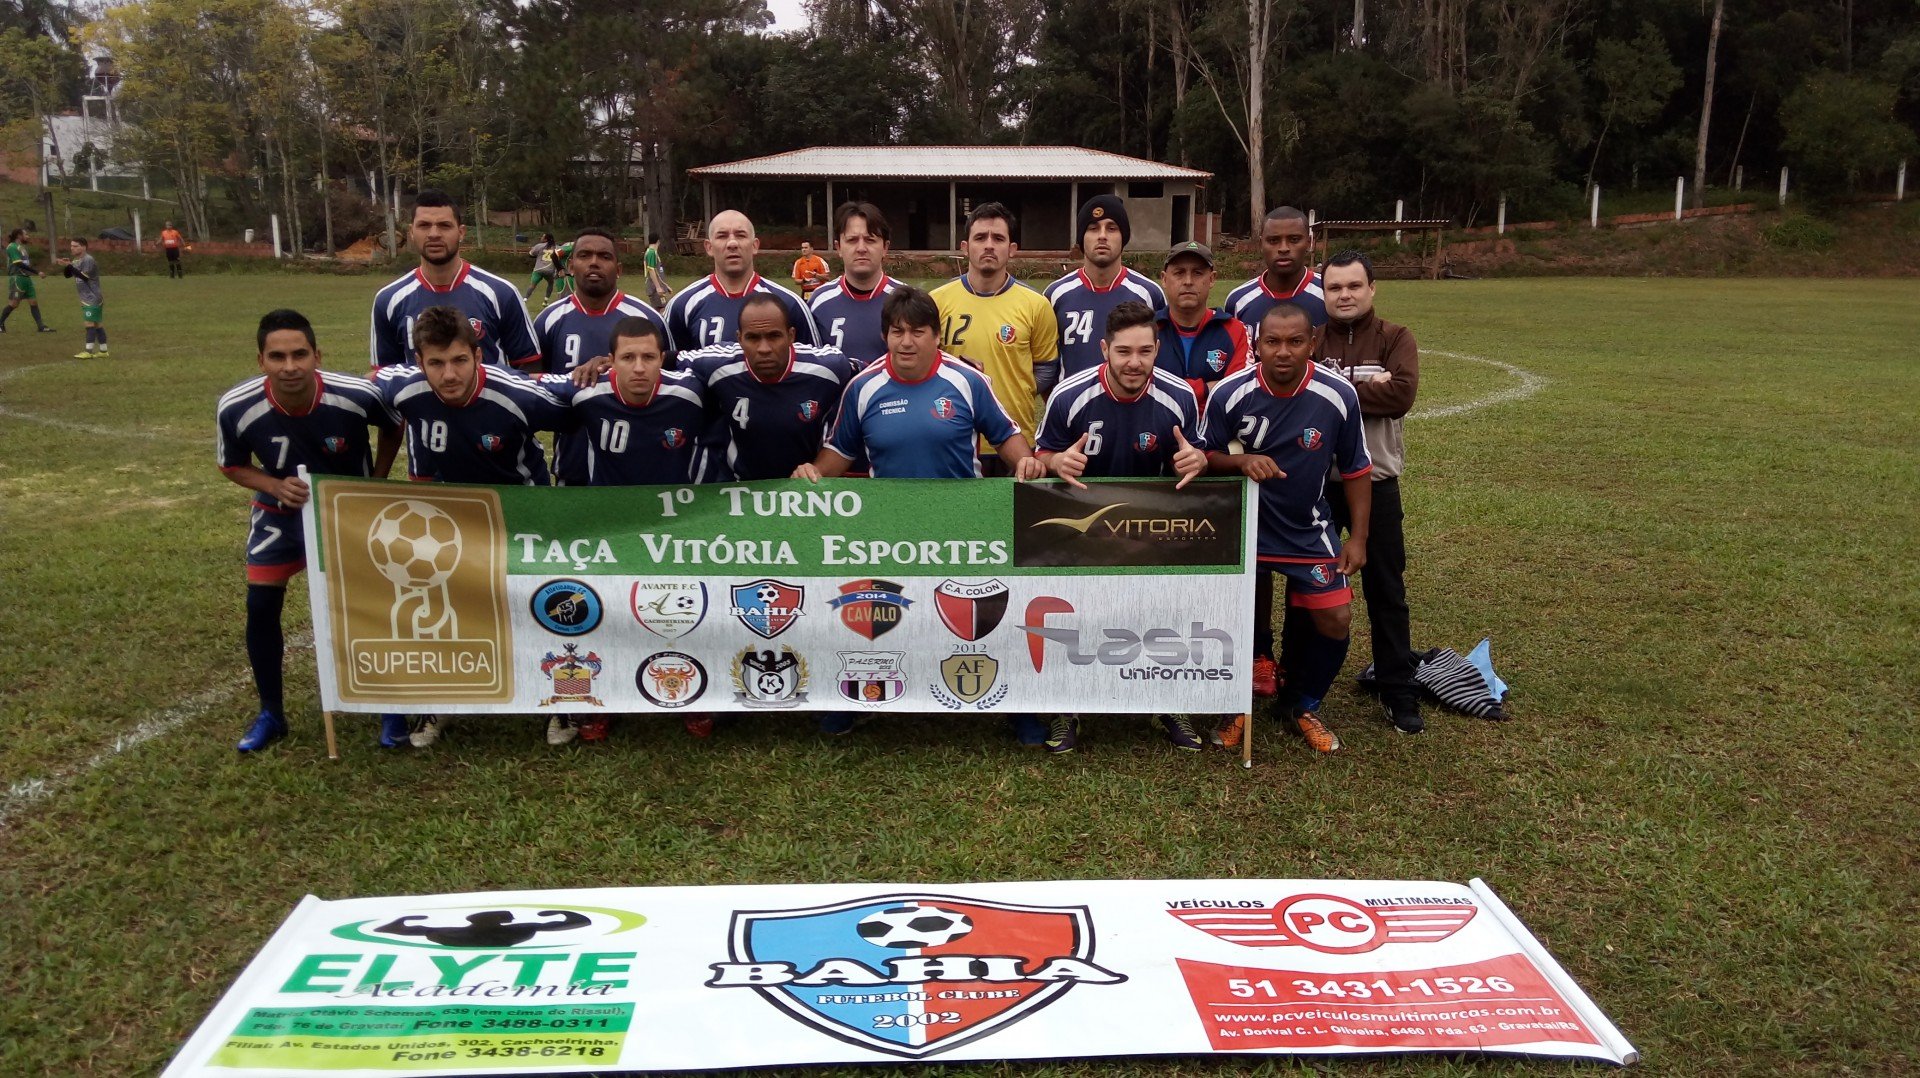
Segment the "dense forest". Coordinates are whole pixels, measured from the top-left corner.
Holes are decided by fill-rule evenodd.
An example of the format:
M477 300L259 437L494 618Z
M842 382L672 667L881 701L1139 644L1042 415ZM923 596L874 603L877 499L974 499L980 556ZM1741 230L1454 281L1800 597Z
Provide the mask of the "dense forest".
M205 234L208 191L283 215L307 244L379 229L392 195L430 184L454 189L479 211L538 206L557 221L600 220L644 203L656 231L698 210L683 177L686 167L818 144L1075 144L1204 168L1216 174L1207 196L1234 231L1278 201L1316 207L1322 215L1383 216L1402 198L1410 215L1482 224L1503 195L1529 218L1575 214L1592 183L1614 190L1726 187L1739 175L1759 187L1790 165L1796 189L1816 201L1889 188L1920 127L1920 8L1903 0L807 0L810 27L777 35L762 0L155 0L123 5L0 0L0 117L17 127L77 104L102 56L112 57L118 114L127 127L113 155L172 183L191 231Z

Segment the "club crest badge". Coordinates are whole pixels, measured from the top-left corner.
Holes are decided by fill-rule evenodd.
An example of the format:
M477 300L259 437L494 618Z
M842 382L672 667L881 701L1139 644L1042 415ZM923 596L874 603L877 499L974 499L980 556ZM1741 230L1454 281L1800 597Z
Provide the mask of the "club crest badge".
M1010 686L997 683L998 661L986 652L963 652L950 655L939 663L940 681L930 685L929 689L935 700L948 708L958 710L970 706L983 711L995 707L1007 694Z
M1317 449L1323 443L1324 437L1321 431L1313 427L1307 427L1299 434L1298 443L1303 449L1310 451Z
M802 422L811 422L819 418L823 412L820 402L813 400L808 400L803 402L798 406L797 415Z
M1478 912L1474 906L1463 903L1394 903L1364 906L1345 898L1322 894L1302 894L1283 898L1271 905L1234 902L1211 903L1202 908L1180 908L1167 911L1183 923L1224 942L1245 947L1303 947L1329 954L1354 954L1372 951L1389 943L1426 943L1442 941L1462 929Z
M693 656L678 651L664 651L655 654L643 661L636 672L636 687L649 702L661 708L678 708L686 706L700 698L707 686L707 674L703 665Z
M599 596L590 586L578 580L562 579L548 582L535 591L530 603L532 616L546 630L560 636L579 636L593 631L602 622L603 606Z
M346 438L338 436L327 436L322 443L324 452L330 455L336 455L346 452L349 443Z
M966 583L949 579L939 585L934 594L935 607L946 628L963 641L975 642L991 634L1001 621L1009 603L1009 588L998 579L977 583Z
M772 579L761 579L731 587L732 604L728 612L756 635L764 639L771 639L786 631L803 615L804 588Z
M1001 344L1010 344L1014 342L1017 335L1014 327L1009 324L1002 324L999 328L996 335Z
M1204 361L1209 369L1216 374L1223 372L1226 365L1226 353L1219 349L1209 349L1204 358Z
M709 989L752 989L791 1018L827 1035L892 1057L926 1058L986 1037L1044 1008L1078 985L1115 985L1127 977L1095 964L1093 924L1087 908L1031 906L926 893L896 893L803 909L735 912L730 934L728 962L714 963Z
M685 445L688 439L685 431L680 428L674 427L665 430L662 435L661 444L663 448L672 449L677 449Z
M1325 585L1331 584L1337 576L1337 566L1329 563L1316 563L1309 568L1309 576L1316 584Z
M487 434L479 436L478 443L479 448L488 452L499 452L506 446L506 441L502 436L495 434Z
M753 708L785 708L806 702L809 674L806 662L788 647L779 651L744 649L731 664L736 703Z
M596 653L590 651L583 655L578 653L578 645L566 642L561 653L548 652L541 660L540 669L551 681L551 695L541 701L538 706L545 707L566 703L586 704L599 707L605 704L593 695L593 682L603 669L604 663Z
M904 611L913 603L903 596L903 586L899 583L876 579L867 579L840 585L840 596L829 601L829 606L837 611L846 627L868 640L874 640L897 627Z
M642 581L631 586L630 601L632 612L640 625L656 635L669 640L679 639L694 630L702 621L707 611L707 593L705 584L699 582Z
M934 417L941 420L951 420L957 415L957 409L952 399L944 396L935 400L931 408L931 412Z
M839 694L844 700L868 706L878 706L893 702L903 696L907 686L903 665L904 652L837 652L841 663L837 686Z
M1135 438L1135 450L1142 453L1152 453L1157 449L1158 443L1157 435L1152 432L1139 432Z

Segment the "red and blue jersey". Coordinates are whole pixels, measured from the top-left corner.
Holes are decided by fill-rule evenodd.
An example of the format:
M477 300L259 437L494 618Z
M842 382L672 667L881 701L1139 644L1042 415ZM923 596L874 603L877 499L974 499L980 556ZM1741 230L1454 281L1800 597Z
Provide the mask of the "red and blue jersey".
M884 357L887 352L885 327L882 322L881 309L886 296L901 287L902 283L884 275L871 292L860 293L842 276L816 290L809 301L809 308L820 335L820 343L837 349L861 368Z
M1305 376L1290 394L1270 389L1257 365L1216 383L1206 407L1207 428L1216 450L1237 437L1245 454L1269 456L1285 476L1259 482L1258 558L1263 561L1320 562L1338 557L1340 543L1323 490L1329 471L1336 471L1342 478L1357 478L1371 472L1356 394L1346 379L1310 363Z
M465 313L477 333L483 361L498 367L527 368L538 364L542 355L534 339L532 323L517 288L502 277L465 262L452 284L442 290L431 285L417 268L381 288L374 299L371 321L370 350L371 367L412 364L415 360L412 333L416 318L427 308L449 305Z
M1159 346L1155 361L1156 369L1170 372L1184 379L1204 406L1213 383L1252 364L1252 352L1245 325L1224 310L1210 309L1200 325L1190 330L1174 323L1166 311L1158 314Z
M607 372L597 383L585 388L576 387L566 376L550 375L540 381L548 390L571 404L573 427L586 449L587 486L674 485L703 481L700 443L708 422L706 401L697 378L685 370L663 370L651 396L645 400L627 400Z
M1058 326L1062 378L1102 365L1105 360L1099 343L1105 338L1108 314L1122 302L1140 302L1155 312L1166 307L1165 295L1159 285L1123 266L1113 284L1105 288L1095 287L1081 268L1057 280L1044 289L1043 294L1054 310Z
M560 431L570 419L565 405L537 382L516 372L480 365L472 394L462 403L451 405L441 401L418 366L400 366L381 369L373 382L383 401L403 418L406 424L409 478L421 481L507 485L548 485L549 471L535 431Z
M786 309L798 343L819 344L819 334L809 309L797 294L781 285L765 280L756 273L740 293L728 293L717 277L712 275L683 289L669 301L665 316L675 351L687 351L712 345L738 342L738 315L748 298L757 292L767 293L777 298Z
M634 316L646 318L665 329L665 320L648 305L617 291L601 310L595 310L576 292L545 308L535 320L535 337L550 373L564 374L595 358L611 354L611 331L623 318ZM570 430L556 437L553 468L557 481L565 485L587 484L586 444ZM672 350L670 337L664 346L670 358Z
M371 475L372 461L369 427L392 430L400 425L400 418L389 409L371 384L362 378L321 370L315 372L316 392L312 404L302 412L291 412L275 399L269 380L263 375L244 381L221 397L216 412L216 459L223 472L252 466L277 479L293 477L302 466L314 474L365 477ZM291 512L266 493L254 492L254 504L270 512Z
M1328 321L1321 278L1317 271L1307 270L1291 293L1278 292L1269 287L1263 274L1238 286L1230 292L1224 305L1225 310L1246 325L1249 339L1257 340L1259 323L1269 310L1283 302L1295 304L1307 312L1313 327L1323 326Z
M1207 448L1204 421L1195 395L1184 380L1157 368L1139 394L1130 398L1120 395L1104 366L1075 375L1060 384L1050 396L1043 419L1037 448L1055 453L1071 447L1084 434L1087 439L1081 450L1088 456L1086 477L1159 477L1173 474L1171 462L1180 445L1173 432L1176 426L1189 443L1203 450Z
M838 416L825 447L856 462L864 451L871 463L871 475L876 478L972 478L981 475L975 449L976 434L996 446L1021 432L994 393L989 377L946 352L940 352L929 373L915 381L906 381L895 375L890 357L870 366L852 378L841 399Z
M762 381L751 369L738 344L716 346L681 354L682 366L704 386L713 421L711 441L730 475L742 480L789 478L796 467L815 460L840 397L857 366L837 349L804 345L792 346L785 370L772 381Z

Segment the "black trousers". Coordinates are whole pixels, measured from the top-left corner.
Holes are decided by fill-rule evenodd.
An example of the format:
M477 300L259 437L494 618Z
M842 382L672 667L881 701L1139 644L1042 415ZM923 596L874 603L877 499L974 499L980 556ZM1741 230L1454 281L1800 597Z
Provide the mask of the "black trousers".
M1405 583L1406 558L1402 502L1397 477L1371 482L1372 504L1366 563L1359 574L1370 630L1375 671L1382 697L1388 701L1417 699L1410 631L1410 616ZM1336 526L1343 534L1351 525L1343 489L1338 482L1328 482L1326 492Z

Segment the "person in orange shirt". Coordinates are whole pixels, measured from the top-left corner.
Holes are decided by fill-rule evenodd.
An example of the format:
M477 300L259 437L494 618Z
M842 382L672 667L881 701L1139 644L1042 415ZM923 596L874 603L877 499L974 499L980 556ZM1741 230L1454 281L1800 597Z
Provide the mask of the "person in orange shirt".
M808 297L816 288L827 280L830 271L826 261L816 254L810 242L802 241L801 256L793 265L792 275L800 289L803 300Z
M170 279L184 279L184 272L181 256L185 243L184 238L171 221L165 221L161 234L161 242L168 265L168 275Z

